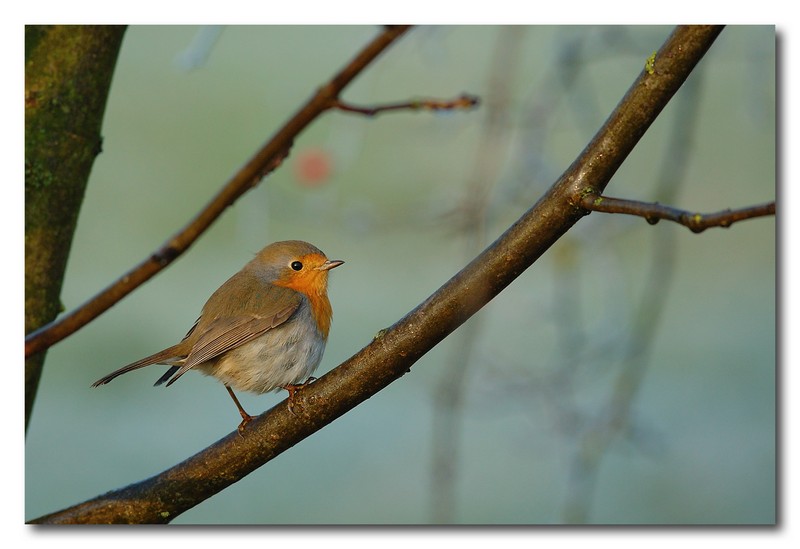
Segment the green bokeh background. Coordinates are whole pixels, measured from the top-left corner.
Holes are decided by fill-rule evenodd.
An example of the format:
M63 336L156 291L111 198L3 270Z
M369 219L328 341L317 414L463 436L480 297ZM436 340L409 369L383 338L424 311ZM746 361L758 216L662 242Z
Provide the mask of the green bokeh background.
M239 418L220 383L200 375L187 375L169 389L150 387L164 370L157 366L121 377L109 386L90 390L89 383L113 369L174 343L189 329L207 296L263 246L278 239L305 239L346 264L330 277L334 323L320 375L344 360L437 289L475 254L458 219L458 207L486 149L487 116L498 96L507 98L491 158L498 159L497 177L484 183L490 192L485 238L489 243L536 200L583 148L672 29L665 27L469 27L417 27L388 50L342 94L349 102L370 105L422 97L451 98L465 91L484 98L480 110L453 113L397 112L372 119L336 112L326 114L301 135L285 165L237 202L179 261L83 330L50 350L26 443L25 516L30 519L156 474L233 431ZM647 291L651 256L659 233L675 236L674 275L661 291L668 292L631 414L629 430L604 453L593 490L585 493L588 523L769 524L776 520L775 218L758 219L696 235L667 221L653 227L635 218L595 214L584 220L478 315L465 385L452 522L474 524L547 524L564 522L578 438L608 401L641 293ZM225 27L201 67L186 71L184 54L198 34L198 27L135 26L127 30L103 125L104 147L89 182L65 282L62 301L70 311L154 250L190 219L269 136L378 31L372 27ZM398 524L434 522L437 481L432 477L433 421L440 377L460 344L458 331L417 363L410 374L242 481L174 520L182 524ZM698 212L763 203L775 198L775 28L738 26L725 29L689 81L699 103L685 171L674 205ZM608 195L649 201L670 154L669 142L685 90L668 106L608 187ZM295 171L305 152L323 150L333 161L333 175L317 187L301 184ZM573 342L580 362L569 375L569 394L551 381L565 370L563 341ZM241 395L246 410L259 413L285 397ZM506 43L514 55L495 54ZM566 332L558 318L573 319Z

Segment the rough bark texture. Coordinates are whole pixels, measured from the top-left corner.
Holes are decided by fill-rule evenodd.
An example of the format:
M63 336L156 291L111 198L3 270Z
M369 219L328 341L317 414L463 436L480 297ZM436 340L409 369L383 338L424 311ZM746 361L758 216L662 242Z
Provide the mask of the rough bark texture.
M61 309L60 294L69 251L86 185L95 158L101 150L100 130L111 80L125 28L113 26L27 26L25 36L25 329L26 333L54 319ZM26 359L25 385L26 427L30 416L45 356L43 352Z

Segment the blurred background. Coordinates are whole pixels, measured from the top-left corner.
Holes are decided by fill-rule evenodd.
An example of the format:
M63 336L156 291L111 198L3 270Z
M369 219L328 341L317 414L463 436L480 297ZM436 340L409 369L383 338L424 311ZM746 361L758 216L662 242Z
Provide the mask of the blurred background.
M775 219L766 217L698 234L666 221L652 227L640 218L595 213L585 218L519 279L393 385L233 486L174 520L182 524L554 524L768 524L776 521L776 294ZM347 264L330 276L334 323L319 375L338 365L432 293L527 210L585 146L672 29L668 27L467 27L416 27L391 47L343 93L344 101L367 106L425 97L448 99L467 92L483 100L477 110L439 113L399 111L372 118L330 111L303 133L283 166L242 198L176 263L77 334L50 349L25 446L25 516L28 520L159 473L235 430L240 418L220 383L200 375L188 375L169 388L151 386L165 369L157 365L128 375L101 389L89 389L94 379L175 342L190 328L207 297L269 241L304 238ZM126 33L105 116L103 152L95 163L76 233L62 297L66 310L72 310L157 248L192 217L246 160L325 82L379 31L373 27L247 27L132 26ZM610 183L606 194L707 212L768 202L776 197L775 28L729 26ZM286 394L239 395L247 411L259 413L283 400Z

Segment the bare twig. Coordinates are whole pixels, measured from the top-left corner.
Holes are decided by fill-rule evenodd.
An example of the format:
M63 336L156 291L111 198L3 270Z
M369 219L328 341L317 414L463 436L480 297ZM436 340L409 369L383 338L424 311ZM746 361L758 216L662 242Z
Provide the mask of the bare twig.
M45 350L89 323L143 283L159 272L187 250L202 233L230 206L243 194L253 187L287 155L294 138L321 114L332 106L339 93L372 61L407 30L408 26L395 26L386 28L347 65L314 95L226 184L198 215L151 255L81 306L56 320L28 334L25 341L25 358Z
M655 74L641 74L593 140L543 197L499 238L427 299L348 360L303 390L296 400L294 415L283 402L252 421L244 438L235 431L203 451L156 476L33 521L39 523L165 523L244 477L265 463L330 423L410 371L412 365L504 289L532 264L585 214L586 210L576 206L584 189L590 186L600 193L627 156L714 41L721 28L704 26L677 28L661 49L656 60L658 68Z
M747 219L775 214L775 201L768 203L734 210L728 209L713 213L704 214L691 212L655 203L651 203L601 196L594 193L589 193L582 198L581 205L588 210L609 213L619 213L643 217L649 224L655 224L662 219L670 220L685 226L695 233L699 233L710 227L729 227L735 222Z
M398 103L389 104L370 107L358 106L347 103L337 98L332 101L331 107L343 111L371 117L384 112L403 110L410 110L414 111L421 110L439 111L446 110L466 110L474 108L479 105L480 101L478 97L466 94L462 94L458 98L451 100L421 99Z

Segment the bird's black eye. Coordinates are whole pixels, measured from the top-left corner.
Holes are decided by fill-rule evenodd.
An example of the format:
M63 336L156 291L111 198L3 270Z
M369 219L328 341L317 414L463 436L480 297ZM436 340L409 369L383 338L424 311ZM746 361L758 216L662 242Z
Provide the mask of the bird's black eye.
M293 270L298 271L302 270L303 266L303 264L299 261L293 261L290 265L290 266Z

